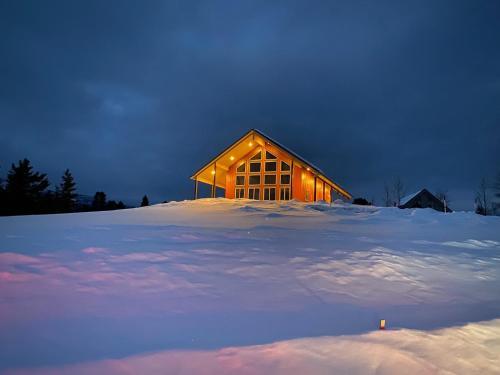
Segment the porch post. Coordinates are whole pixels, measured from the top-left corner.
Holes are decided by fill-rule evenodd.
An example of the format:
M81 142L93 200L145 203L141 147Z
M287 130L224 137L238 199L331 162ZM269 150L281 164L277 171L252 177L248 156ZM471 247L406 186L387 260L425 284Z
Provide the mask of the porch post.
M213 176L212 193L212 198L215 198L216 196L216 163L214 163L214 172Z
M325 182L323 179L323 184L322 195L322 197L323 195L322 200L325 201Z
M317 183L317 178L318 177L314 176L314 200L312 201L316 202L316 195L317 185L316 187Z
M195 180L194 196L195 201L198 197L198 179L196 175Z
M293 199L293 180L294 166L294 162L292 159L291 166L290 185L290 199Z

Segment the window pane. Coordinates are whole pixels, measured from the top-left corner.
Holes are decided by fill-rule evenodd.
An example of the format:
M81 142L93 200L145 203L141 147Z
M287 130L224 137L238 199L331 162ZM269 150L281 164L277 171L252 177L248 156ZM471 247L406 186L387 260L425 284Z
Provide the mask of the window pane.
M242 164L239 166L238 166L236 170L238 171L236 172L245 172L245 168L246 164L244 163Z
M261 158L261 152L259 151L258 153L253 156L250 160L260 160Z
M276 159L276 156L275 156L271 153L268 151L266 151L266 159Z
M280 200L290 200L290 188L281 188L280 191Z
M281 175L280 178L280 184L285 185L291 184L290 183L290 175Z
M261 164L259 163L250 163L250 172L260 172L261 168Z
M269 184L273 185L276 184L276 175L265 175L265 178L264 183L269 185Z
M245 176L236 176L236 185L244 185L245 181Z
M244 189L238 188L237 188L235 192L235 196L237 199L240 198L244 198Z
M264 200L276 200L276 195L275 197L276 189L274 188L265 188L264 191Z
M265 169L265 171L276 171L276 162L266 162Z
M260 175L252 175L250 176L249 177L249 184L252 185L259 185L260 183Z
M259 197L260 189L256 188L249 188L248 193L249 191L248 197L249 199L253 199L257 200L261 198Z
M281 164L281 171L290 171L290 165L282 161Z
M271 188L270 191L270 200L276 200L276 190L275 188Z

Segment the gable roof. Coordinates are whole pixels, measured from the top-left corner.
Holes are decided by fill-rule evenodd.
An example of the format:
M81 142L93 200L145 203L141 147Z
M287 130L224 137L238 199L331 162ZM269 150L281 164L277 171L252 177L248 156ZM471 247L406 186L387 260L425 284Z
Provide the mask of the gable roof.
M242 149L241 145L247 143L253 147L253 141L257 144L262 140L280 149L289 155L293 159L312 171L336 190L340 194L348 199L352 198L351 194L324 174L322 170L292 150L278 142L261 131L256 129L251 129L241 137L213 158L194 173L190 179L197 179L205 183L212 184L210 174L213 168L212 166L216 163L216 169L221 168L227 171L233 163L232 159L237 160L247 153L248 149ZM237 156L230 160L228 156L229 152L237 152ZM224 181L220 179L216 181L216 185L220 187L224 187Z
M404 205L424 191L426 189L422 189L412 194L410 194L404 197L400 200L400 205Z

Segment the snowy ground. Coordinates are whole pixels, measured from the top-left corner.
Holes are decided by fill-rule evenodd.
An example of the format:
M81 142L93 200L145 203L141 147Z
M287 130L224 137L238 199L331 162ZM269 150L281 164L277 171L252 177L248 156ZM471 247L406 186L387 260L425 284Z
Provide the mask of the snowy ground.
M363 374L435 373L500 374L500 218L464 213L442 214L434 211L335 205L238 201L209 199L159 205L145 208L99 213L0 218L0 373L126 374L232 374L328 374L334 373ZM379 318L386 318L389 330L377 331Z

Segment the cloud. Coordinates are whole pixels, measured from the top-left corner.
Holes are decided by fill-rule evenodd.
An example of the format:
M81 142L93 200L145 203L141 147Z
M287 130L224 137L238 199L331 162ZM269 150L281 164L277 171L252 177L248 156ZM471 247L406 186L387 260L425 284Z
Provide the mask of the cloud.
M130 1L91 1L69 7L65 1L55 1L50 11L36 2L11 3L0 10L2 34L0 70L3 74L0 90L0 121L2 133L0 156L3 165L27 156L54 181L67 166L74 172L80 192L90 194L101 188L111 197L137 202L145 192L156 201L189 198L192 191L188 175L251 127L258 127L314 162L357 195L378 197L384 181L401 174L409 189L440 187L473 190L481 174L489 175L498 158L498 111L500 54L495 45L500 33L495 16L499 5L493 2L477 8L465 1L415 2L404 6L386 2L369 5L350 2L323 2L311 8L307 2L198 2L175 3L152 1L142 5ZM314 140L304 136L309 128L317 131Z

